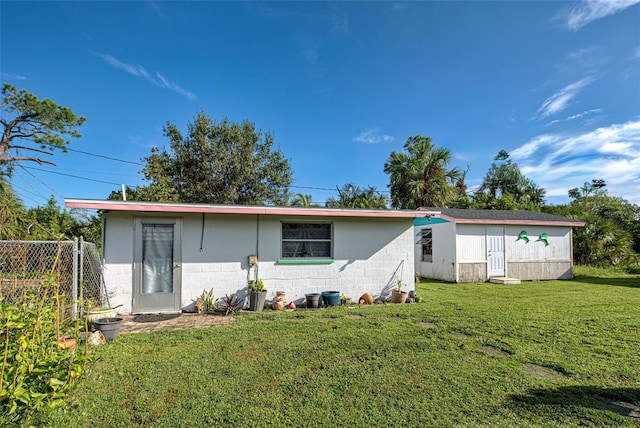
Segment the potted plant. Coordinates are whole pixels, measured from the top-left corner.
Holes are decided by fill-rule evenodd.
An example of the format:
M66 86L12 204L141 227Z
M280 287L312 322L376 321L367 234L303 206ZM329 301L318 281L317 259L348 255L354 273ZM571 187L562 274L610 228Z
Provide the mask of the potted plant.
M405 303L407 298L407 292L402 290L402 288L404 284L400 279L396 279L397 289L392 290L391 297L392 304L393 303Z
M253 311L260 312L262 311L265 305L266 295L267 291L265 290L263 281L260 279L255 279L248 282L250 292L249 309Z

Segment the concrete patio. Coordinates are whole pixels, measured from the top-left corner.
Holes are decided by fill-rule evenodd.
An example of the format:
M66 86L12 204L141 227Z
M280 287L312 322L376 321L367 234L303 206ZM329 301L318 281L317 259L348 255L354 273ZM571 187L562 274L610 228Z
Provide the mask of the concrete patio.
M224 317L220 315L187 313L180 313L178 314L154 314L132 315L118 315L123 318L120 334L145 333L161 330L172 329L204 328L209 327L227 325L231 324L235 322L235 318L231 317Z

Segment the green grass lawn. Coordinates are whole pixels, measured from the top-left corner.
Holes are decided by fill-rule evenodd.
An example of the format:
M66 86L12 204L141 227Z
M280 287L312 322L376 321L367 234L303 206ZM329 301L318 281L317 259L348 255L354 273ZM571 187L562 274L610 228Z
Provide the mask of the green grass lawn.
M572 426L639 426L640 394L640 277L582 268L576 281L525 282L520 285L422 283L417 290L424 303L239 315L237 324L223 327L120 336L115 343L97 349L98 360L70 395L68 408L43 415L39 423L59 427L88 426L118 427L127 426L263 426L267 425L344 426Z

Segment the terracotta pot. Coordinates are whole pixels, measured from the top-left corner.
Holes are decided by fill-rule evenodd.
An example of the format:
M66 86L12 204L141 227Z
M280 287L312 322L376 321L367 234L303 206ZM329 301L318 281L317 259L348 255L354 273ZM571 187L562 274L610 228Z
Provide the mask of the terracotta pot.
M407 298L408 293L405 291L392 290L391 299L392 303L405 303Z
M77 339L68 337L61 337L63 338L59 338L59 341L55 344L56 348L61 349L66 349L70 352L72 352L76 349L77 345Z
M360 303L369 304L373 304L374 300L373 296L369 293L365 293L360 297L359 301Z

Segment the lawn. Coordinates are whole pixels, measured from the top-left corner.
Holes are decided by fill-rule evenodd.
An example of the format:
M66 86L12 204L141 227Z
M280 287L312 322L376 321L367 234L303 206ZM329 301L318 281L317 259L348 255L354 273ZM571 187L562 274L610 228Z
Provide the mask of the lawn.
M583 268L575 281L526 282L520 285L421 283L417 289L423 303L240 315L233 326L121 336L114 343L97 349L99 359L70 395L68 408L41 415L40 423L49 426L157 427L302 425L307 426L514 426L638 426L640 422L640 276Z

